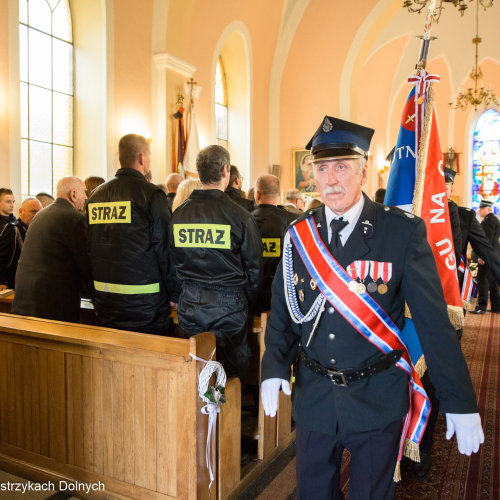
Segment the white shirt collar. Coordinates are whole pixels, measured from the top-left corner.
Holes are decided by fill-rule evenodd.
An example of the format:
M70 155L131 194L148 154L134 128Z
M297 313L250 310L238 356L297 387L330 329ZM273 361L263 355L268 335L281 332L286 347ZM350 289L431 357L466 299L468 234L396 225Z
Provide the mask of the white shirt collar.
M328 230L328 241L330 241L331 235L331 229L330 224L333 219L339 219L340 217L348 222L348 225L343 228L339 233L343 246L352 232L361 214L365 202L363 193L362 193L358 202L342 215L338 215L333 212L330 208L325 205L325 214L326 222Z

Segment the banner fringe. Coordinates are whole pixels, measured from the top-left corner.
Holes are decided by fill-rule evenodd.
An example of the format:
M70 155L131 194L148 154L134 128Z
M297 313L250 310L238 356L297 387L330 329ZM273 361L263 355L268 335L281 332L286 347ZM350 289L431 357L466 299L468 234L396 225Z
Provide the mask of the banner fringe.
M433 111L434 91L432 81L429 85L427 97L427 102L424 117L424 121L420 138L420 142L418 146L416 173L414 192L412 206L412 213L420 217L423 198L423 194L425 177L425 172L428 154L428 145L430 136Z
M425 358L423 355L422 355L415 365L414 366L414 367L420 378L421 378L426 371L427 369Z
M453 326L456 330L463 328L464 321L463 308L458 306L448 305L447 307L449 319Z
M393 480L394 482L398 482L401 480L400 461L397 461L394 473Z
M405 442L403 452L404 456L415 462L419 462L421 461L420 456L420 452L419 445L415 443L408 439L406 439Z

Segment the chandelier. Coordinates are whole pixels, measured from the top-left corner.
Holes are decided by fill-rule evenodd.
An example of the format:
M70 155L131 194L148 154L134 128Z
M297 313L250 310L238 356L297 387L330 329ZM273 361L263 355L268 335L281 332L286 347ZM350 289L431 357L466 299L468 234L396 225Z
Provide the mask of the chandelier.
M445 5L452 5L458 9L463 17L465 11L468 7L467 0L437 0L437 4L434 11L434 20L438 22L442 11ZM409 12L413 13L415 12L420 13L429 2L433 3L433 0L404 0L403 7L408 9ZM479 1L484 9L488 8L492 6L494 0L479 0ZM474 0L469 0L470 2Z
M478 33L478 7L479 1L477 0L476 13L476 37L472 39L472 43L476 45L475 52L475 64L469 76L474 82L474 90L470 86L466 92L459 92L455 104L450 100L449 105L451 108L465 110L470 103L476 111L481 104L488 106L491 104L498 106L500 104L496 96L491 89L491 86L487 91L484 86L483 86L478 89L478 80L482 78L483 76L481 69L478 65L478 47L482 40Z

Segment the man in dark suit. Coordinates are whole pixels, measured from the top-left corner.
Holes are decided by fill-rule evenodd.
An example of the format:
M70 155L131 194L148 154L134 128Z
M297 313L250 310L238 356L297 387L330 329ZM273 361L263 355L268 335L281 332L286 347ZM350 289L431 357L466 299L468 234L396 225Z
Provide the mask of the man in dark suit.
M298 216L303 214L303 211L305 207L305 202L300 191L297 189L288 189L285 194L285 201L284 208L288 211Z
M44 209L34 218L27 233L16 274L15 295L12 312L17 314L71 322L80 322L80 299L92 289L92 285L88 255L85 216L81 214L86 200L85 185L81 180L75 177L67 177L60 180L57 186L57 198L55 202Z
M238 169L235 165L230 165L230 171L229 184L225 191L228 196L236 203L245 209L250 212L254 210L255 207L253 201L247 199L243 197L241 189L242 187L242 178L240 173Z
M476 309L470 312L473 314L483 314L487 311L488 298L488 294L491 302L491 312L500 313L500 301L499 286L495 279L489 264L482 258L478 256L478 271L477 275L478 291L478 303ZM482 219L481 226L487 238L491 244L496 254L500 257L500 222L496 216L492 213L492 202L488 200L481 200L478 211L479 215Z
M500 255L493 247L476 217L476 212L470 208L458 206L462 239L461 254L465 257L469 243L473 250L488 266L491 273L498 284L500 284Z
M349 499L393 499L395 489L393 480L403 419L409 410L409 377L400 362L408 358L405 348L387 330L387 324L397 332L403 330L405 303L409 306L439 399L442 413L446 413L448 440L456 432L459 451L470 455L484 439L473 388L455 331L449 320L434 258L427 242L425 224L420 218L397 209L373 203L361 191L367 177L366 159L373 130L331 117L325 117L309 144L317 185L325 206L308 212L291 226L285 238L283 257L275 276L271 309L265 337L266 349L262 362L262 400L266 415L275 416L280 388L289 395L290 365L297 359L294 393L294 417L296 422L297 470L297 492L300 499L340 499L340 458L345 447L351 451L351 474Z

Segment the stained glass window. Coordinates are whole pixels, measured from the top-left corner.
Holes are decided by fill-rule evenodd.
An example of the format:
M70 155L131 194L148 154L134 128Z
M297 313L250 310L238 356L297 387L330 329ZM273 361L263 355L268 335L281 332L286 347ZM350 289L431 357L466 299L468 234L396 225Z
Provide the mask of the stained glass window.
M42 191L54 194L59 179L73 174L73 47L71 13L68 0L19 0L20 94L21 154L21 167L22 197L32 196Z
M227 94L226 77L221 57L219 57L216 69L215 101L216 123L216 132L217 144L224 146L227 150L228 146L228 109Z
M493 210L495 214L500 214L500 195L499 191L500 173L500 113L493 109L488 109L482 114L477 123L474 131L473 146L473 208L477 208L482 199L492 200L493 204Z

